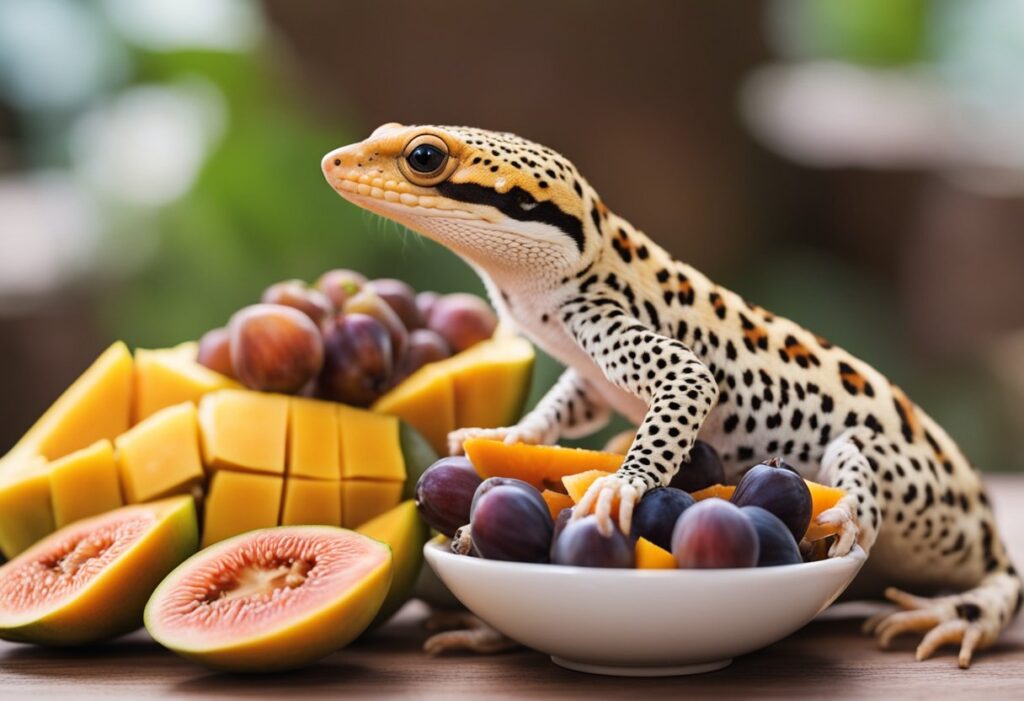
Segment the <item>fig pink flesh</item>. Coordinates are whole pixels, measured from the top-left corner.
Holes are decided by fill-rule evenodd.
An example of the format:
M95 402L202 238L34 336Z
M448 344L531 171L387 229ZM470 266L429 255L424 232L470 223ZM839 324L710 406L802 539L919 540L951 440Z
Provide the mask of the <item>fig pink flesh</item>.
M192 559L161 588L159 605L152 615L163 635L188 637L191 632L199 633L204 646L261 634L285 626L335 600L387 560L387 548L354 533L338 530L336 536L317 529L287 533L261 531L204 551Z
M152 514L136 513L119 520L98 524L92 519L70 527L48 538L0 569L0 611L12 613L25 613L37 607L49 609L80 592L111 563L117 559L151 528L156 519Z

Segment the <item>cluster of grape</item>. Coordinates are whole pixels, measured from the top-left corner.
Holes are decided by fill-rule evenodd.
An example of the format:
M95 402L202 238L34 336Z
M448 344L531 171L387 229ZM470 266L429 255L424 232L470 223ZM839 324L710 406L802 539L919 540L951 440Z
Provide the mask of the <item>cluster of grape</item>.
M593 515L571 521L572 508L563 509L553 521L543 497L531 484L515 479L495 476L482 481L467 458L450 457L439 460L421 476L416 489L416 503L430 527L459 541L459 529L468 523L473 555L488 559L581 566L629 568L635 566L636 540L642 537L673 554L680 568L730 568L795 564L803 562L798 545L810 523L813 500L808 486L793 468L776 459L752 467L744 474L729 500L712 497L696 502L690 493L722 482L722 464L712 447L698 441L689 464L684 465L673 485L649 490L635 507L631 535L625 535L615 527L604 533Z
M266 288L260 302L235 312L226 327L211 330L200 339L197 362L236 379L250 389L318 397L357 406L369 406L386 391L427 363L442 360L492 336L498 322L487 302L471 294L418 293L399 279L369 279L352 270L334 269L321 276L313 287L298 279L281 282Z

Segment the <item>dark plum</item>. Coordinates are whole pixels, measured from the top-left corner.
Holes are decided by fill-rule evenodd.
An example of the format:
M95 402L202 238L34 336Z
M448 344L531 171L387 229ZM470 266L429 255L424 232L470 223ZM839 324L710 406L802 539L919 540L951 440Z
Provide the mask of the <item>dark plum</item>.
M456 293L443 296L434 303L428 322L428 326L442 336L455 353L460 352L492 336L497 325L497 319L494 312L484 300L472 294Z
M235 378L230 351L230 334L226 328L220 327L206 332L199 340L196 361L203 366L229 377Z
M423 473L416 484L414 496L417 507L425 522L432 528L449 537L453 537L457 529L469 523L471 507L474 495L482 481L469 460L461 456L452 456L439 459Z
M635 550L631 540L614 526L609 536L601 533L596 516L591 515L574 521L569 521L553 544L551 558L554 564L588 567L615 568L632 568L635 564Z
M797 543L786 525L772 513L758 506L745 506L740 509L752 523L758 535L759 547L758 567L797 564L803 562Z
M510 482L519 482L513 479L503 483L492 483L496 478L491 478L481 483L473 500L470 522L473 546L477 554L486 559L540 563L549 562L553 526L550 514L539 492L525 482L526 489Z
M371 316L384 326L390 336L393 358L393 362L397 365L405 354L408 344L408 331L399 317L383 298L367 286L347 301L344 306L344 314L350 314L357 313Z
M320 291L309 287L306 283L300 280L288 280L271 285L263 293L261 302L269 304L278 304L295 308L304 313L318 326L324 323L333 313L333 307L331 301Z
M669 486L688 492L695 492L715 484L721 484L725 482L725 476L722 462L716 450L706 442L697 439L691 449L689 462L682 464L679 470L670 482Z
M632 534L638 537L643 537L666 550L670 550L673 529L680 515L688 508L695 504L694 499L684 491L670 487L654 489L646 493L636 506L633 515Z
M477 489L471 507L471 515L476 506L477 501L484 495L494 488L501 487L509 487L521 490L537 503L547 509L546 503L538 490L528 483L519 479L507 477L490 477L482 482ZM549 519L550 521L550 511L548 511Z
M758 535L752 522L738 507L722 499L708 498L687 509L679 518L673 532L671 550L681 568L735 568L752 567L757 564L759 555Z
M424 366L430 363L445 359L451 356L451 350L445 341L437 333L427 329L416 329L409 334L408 346L404 355L401 359L395 373L394 382L396 384Z
M803 537L809 525L812 512L812 498L809 489L803 479L792 469L782 466L780 461L773 461L753 466L744 474L731 498L732 503L738 506L760 506L777 516L787 527L798 542Z
M554 521L552 539L552 546L571 519L573 511L572 507L568 507L561 510Z
M324 330L325 359L318 386L318 393L321 397L358 406L368 406L380 396L389 386L393 370L391 342L387 330L375 318L361 314L345 314L328 323Z
M421 328L425 325L425 321L416 302L416 292L411 286L401 280L386 278L371 280L367 286L386 302L397 315L409 331Z
M248 388L261 391L295 393L320 372L325 360L324 342L319 329L307 315L292 307L273 304L256 304L243 308L234 314L228 324L231 364L236 377Z
M356 271L345 269L334 269L326 272L319 278L315 284L316 289L323 293L331 302L334 307L335 311L341 311L348 299L358 293L367 282L367 278Z

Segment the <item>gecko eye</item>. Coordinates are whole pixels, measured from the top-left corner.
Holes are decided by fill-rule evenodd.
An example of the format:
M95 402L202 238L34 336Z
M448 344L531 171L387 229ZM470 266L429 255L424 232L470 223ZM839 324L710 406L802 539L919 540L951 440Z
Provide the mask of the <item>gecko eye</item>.
M428 144L423 144L418 146L408 155L407 160L411 168L419 173L428 174L432 174L441 168L444 164L448 155L435 146Z
M404 175L415 184L423 186L429 186L437 184L445 179L453 171L454 159L450 158L447 144L440 138L432 134L422 134L409 142L405 148L399 164Z

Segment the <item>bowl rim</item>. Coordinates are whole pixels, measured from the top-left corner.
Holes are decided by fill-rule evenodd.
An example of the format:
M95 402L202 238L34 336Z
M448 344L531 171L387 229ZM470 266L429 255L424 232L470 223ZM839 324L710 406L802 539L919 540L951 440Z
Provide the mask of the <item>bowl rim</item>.
M709 579L726 573L735 577L762 578L766 577L779 578L798 574L810 574L839 571L859 566L867 559L867 555L857 543L848 554L840 557L789 565L742 568L674 569L651 569L586 567L545 563L528 563L486 559L453 553L449 548L447 539L433 538L424 545L423 552L428 559L432 557L441 559L456 558L467 567L503 568L525 574L531 572L546 576L576 576L584 569L589 577L602 578L680 578L684 577Z

